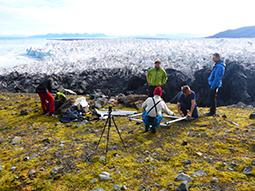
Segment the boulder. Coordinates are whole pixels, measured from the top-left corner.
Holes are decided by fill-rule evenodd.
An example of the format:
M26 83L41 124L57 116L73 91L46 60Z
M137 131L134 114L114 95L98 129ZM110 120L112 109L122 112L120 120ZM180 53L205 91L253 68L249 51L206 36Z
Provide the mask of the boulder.
M251 166L249 166L245 168L244 167L243 173L247 175L252 175L253 166L249 165Z
M138 110L140 107L138 106L141 106L142 102L146 100L149 97L146 95L140 95L134 94L136 95L131 94L131 95L126 96L123 98L123 102L127 107L131 107L136 106L134 107L139 107Z
M12 139L11 140L9 143L12 144L17 144L18 142L18 141L22 140L22 138L17 136L16 136Z
M63 116L67 110L75 103L75 100L72 98L68 99L63 105L61 105L58 109Z
M107 172L103 172L99 174L100 180L108 180L110 178L110 174Z
M102 108L106 106L108 102L108 99L105 97L101 97L103 98L98 98L96 99L94 104L96 108Z
M79 94L91 94L98 93L109 97L118 95L120 92L126 95L147 94L148 85L146 81L146 76L148 69L141 69L138 71L126 68L116 68L110 69L100 68L102 69L81 71L69 73L62 73L54 74L50 76L45 74L30 74L26 73L22 74L15 72L5 75L0 76L0 90L4 92L25 92L34 93L36 87L41 80L45 78L52 77L54 79L53 92L56 92L58 88L68 89ZM254 63L243 63L226 61L226 70L223 79L223 84L219 91L217 99L218 106L237 104L240 101L246 104L255 105L254 100L255 102L255 70ZM174 69L166 68L165 69L169 78L163 88L164 91L162 97L166 102L170 101L176 103L181 86L185 85L189 85L196 94L196 99L198 106L210 106L209 97L209 87L207 79L211 73L212 69L212 66L201 69L195 69L189 73L185 71L179 71ZM132 101L136 102L137 100Z
M211 179L211 183L215 183L218 184L219 182L218 178L215 178L215 177Z
M255 112L251 113L249 118L251 119L255 119Z
M21 110L20 113L20 115L28 115L28 111L25 110Z
M0 144L5 142L9 142L7 141L9 140L3 137L1 137L0 140Z
M201 170L197 171L193 173L191 173L191 176L207 176L207 174L204 170Z
M192 80L192 76L189 76L180 71L173 69L167 69L165 70L168 76L168 79L166 83L162 88L163 89L162 98L166 101L177 102L177 98L179 98L175 96L181 91L181 87L184 85L190 85Z
M194 181L193 178L192 178L189 176L183 173L181 173L179 174L175 177L176 182L177 181L181 181L181 180L189 182L193 182Z
M183 181L178 187L175 191L188 191L189 189L189 185L187 181Z
M62 167L54 167L51 173L53 175L55 175L63 172L64 168Z

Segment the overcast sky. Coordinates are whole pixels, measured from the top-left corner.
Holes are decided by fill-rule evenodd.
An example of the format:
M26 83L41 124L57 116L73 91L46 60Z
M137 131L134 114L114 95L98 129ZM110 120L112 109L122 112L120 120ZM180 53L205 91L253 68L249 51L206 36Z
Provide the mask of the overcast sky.
M156 0L152 1L144 0L0 0L0 36L9 35L23 35L28 36L40 34L55 33L103 33L107 35L130 35L153 34L172 34L179 33L198 34L202 36L212 35L225 30L255 25L255 19L254 2L251 0L243 0L241 1L227 0Z

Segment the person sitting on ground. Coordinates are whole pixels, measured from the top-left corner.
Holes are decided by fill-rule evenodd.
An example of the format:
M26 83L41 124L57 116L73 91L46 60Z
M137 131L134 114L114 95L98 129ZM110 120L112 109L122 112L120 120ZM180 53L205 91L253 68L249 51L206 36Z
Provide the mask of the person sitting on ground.
M43 114L48 114L46 113L53 114L55 110L54 102L54 98L51 93L52 89L53 80L52 77L41 82L36 89L36 94L37 92L39 96L41 101L42 111L43 109ZM50 102L49 103L49 112L46 105L46 101Z
M188 118L195 117L193 118L197 118L199 116L196 104L195 96L195 92L191 90L189 86L187 85L184 86L180 88L182 92L178 98L177 104L177 108L178 112L182 117L187 116L187 110L189 110Z
M162 93L162 88L160 87L156 87L153 93L154 95L153 97L149 97L143 102L142 107L144 110L143 115L142 113L142 118L145 125L145 131L143 132L148 132L151 125L151 131L152 133L156 133L156 130L158 127L163 118L162 111L166 112L169 115L174 115L174 113L170 110L168 108L165 103L162 99L161 97Z

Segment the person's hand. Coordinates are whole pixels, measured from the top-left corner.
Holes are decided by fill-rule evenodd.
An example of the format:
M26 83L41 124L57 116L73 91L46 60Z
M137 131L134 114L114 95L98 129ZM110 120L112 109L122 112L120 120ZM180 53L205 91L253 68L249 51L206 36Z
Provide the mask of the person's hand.
M150 83L148 83L148 86L150 86Z
M179 114L182 116L180 117L184 117L184 114L183 113Z
M189 113L188 118L190 119L192 117L192 113Z
M160 85L163 87L164 85L165 84Z

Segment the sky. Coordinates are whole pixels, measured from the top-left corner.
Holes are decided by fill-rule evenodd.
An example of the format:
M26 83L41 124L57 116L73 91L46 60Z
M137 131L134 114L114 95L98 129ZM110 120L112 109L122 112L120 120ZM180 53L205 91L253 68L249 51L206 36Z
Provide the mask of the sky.
M25 36L42 35L50 33L103 33L107 35L129 35L180 34L193 34L201 36L209 36L225 30L238 28L246 26L255 26L255 19L254 4L252 0L244 0L240 1L228 0L160 0L153 1L143 0L7 0L0 0L0 36Z

